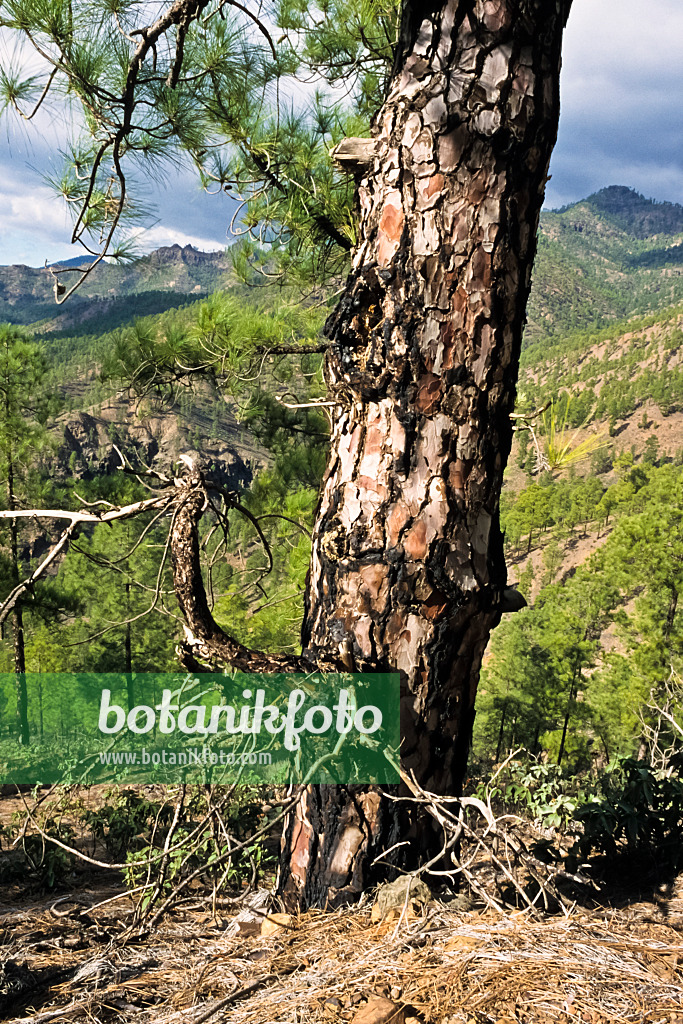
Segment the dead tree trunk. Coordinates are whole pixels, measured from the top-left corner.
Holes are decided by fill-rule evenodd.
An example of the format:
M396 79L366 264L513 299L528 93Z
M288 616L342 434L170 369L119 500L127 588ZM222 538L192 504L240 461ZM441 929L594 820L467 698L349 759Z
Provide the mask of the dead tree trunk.
M181 487L172 530L175 587L187 624L184 654L188 668L227 663L247 671L293 671L312 666L401 673L402 762L424 788L443 794L458 793L467 761L481 659L492 628L505 608L506 571L499 520L499 497L512 437L511 422L523 325L548 166L557 131L561 37L572 0L405 0L393 82L368 140L347 140L336 149L338 161L358 177L359 240L344 295L328 321L327 383L337 410L314 534L301 658L266 655L246 649L213 622L201 580L197 526L206 502L202 473L194 469ZM387 861L397 864L438 854L440 840L428 826L371 787L307 787L283 835L279 890L285 900L301 906L337 904L354 898L386 868L381 852L395 846Z

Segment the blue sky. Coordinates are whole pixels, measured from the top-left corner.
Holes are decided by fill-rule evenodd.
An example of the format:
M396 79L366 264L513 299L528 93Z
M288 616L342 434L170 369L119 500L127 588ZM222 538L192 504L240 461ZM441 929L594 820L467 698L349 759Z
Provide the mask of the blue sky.
M562 109L558 142L551 165L546 205L553 208L583 198L607 184L629 185L651 198L683 203L683 4L677 0L575 0L565 37L562 83ZM69 224L64 207L43 183L41 173L59 168L56 153L67 128L53 113L42 115L31 126L3 122L0 143L0 264L23 263L36 266L77 255L82 251L69 245ZM225 247L232 208L226 198L202 193L190 168L171 173L156 195L158 223L146 230L139 243L145 251L176 242L208 250Z

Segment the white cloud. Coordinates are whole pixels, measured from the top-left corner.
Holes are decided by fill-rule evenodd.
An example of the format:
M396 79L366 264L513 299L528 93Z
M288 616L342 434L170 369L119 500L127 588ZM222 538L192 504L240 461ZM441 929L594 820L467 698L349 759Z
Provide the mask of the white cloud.
M3 227L26 227L27 225L38 226L44 231L51 233L63 232L67 227L67 216L64 206L47 187L30 188L23 192L16 185L14 190L0 189L0 200L3 210Z
M51 261L75 254L68 244L70 232L65 207L47 188L30 183L27 188L20 187L19 183L5 178L4 187L0 188L0 207L2 214L0 221L0 263L26 263L30 265L41 265L45 259ZM60 248L59 254L55 256L55 246Z
M72 223L66 203L45 185L38 173L11 156L0 161L0 264L22 263L33 266L81 255L83 247L69 245ZM192 174L180 173L176 181L158 193L156 216L149 228L135 231L138 247L146 253L163 245L190 244L205 251L224 249L230 241L226 234L229 225L231 205L202 192ZM43 148L43 167L47 156Z

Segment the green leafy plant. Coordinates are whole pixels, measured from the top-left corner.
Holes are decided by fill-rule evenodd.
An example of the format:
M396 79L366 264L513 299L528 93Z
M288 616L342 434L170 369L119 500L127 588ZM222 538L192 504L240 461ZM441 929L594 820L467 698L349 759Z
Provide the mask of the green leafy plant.
M264 835L248 841L265 823L263 804L263 787L246 785L238 791L234 791L224 807L218 797L221 810L208 814L203 792L199 788L173 808L170 804L165 808L170 814L162 828L158 811L145 836L138 836L138 847L127 852L124 876L130 889L141 889L136 912L137 920L141 921L160 906L170 907L188 889L197 893L209 891L215 896L225 892L239 892L273 869L276 861L275 848Z
M507 813L516 813L523 817L531 818L545 828L554 827L564 831L574 818L575 813L585 797L584 790L573 774L569 774L557 765L544 763L535 759L510 760L495 777L493 785L483 781L476 788L476 795L484 799L488 798Z
M680 838L683 827L683 781L679 775L655 771L648 762L629 758L621 761L600 780L600 794L592 797L576 812L575 817L581 828L571 854L584 860L592 854L604 855L610 863L623 852L628 853L630 864L635 867L647 863L679 869L683 861Z
M149 833L154 826L162 826L172 818L172 808L157 801L151 801L133 790L125 789L119 792L113 790L114 799L96 810L89 810L84 815L84 821L91 831L95 839L101 841L114 861L119 861L132 845L147 846Z
M64 882L72 870L75 862L75 856L49 841L54 838L66 844L73 840L74 833L71 827L50 817L42 827L42 834L25 836L23 840L23 851L30 868L35 874L40 884L45 888L52 889Z

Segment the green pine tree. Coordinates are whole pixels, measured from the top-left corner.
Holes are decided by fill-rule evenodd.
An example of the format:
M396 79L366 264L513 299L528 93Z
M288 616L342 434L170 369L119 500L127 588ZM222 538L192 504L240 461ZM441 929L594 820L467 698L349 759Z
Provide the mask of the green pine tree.
M40 454L49 445L45 424L54 403L47 388L48 363L43 353L20 328L2 324L0 328L0 476L3 506L10 511L23 507L31 470ZM28 701L25 676L26 668L23 599L17 597L12 612L14 663L17 700L17 731L20 742L26 745L29 741ZM21 553L19 519L8 519L9 574L4 589L10 593L20 581L23 569Z

